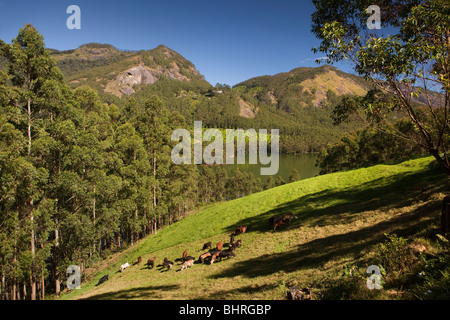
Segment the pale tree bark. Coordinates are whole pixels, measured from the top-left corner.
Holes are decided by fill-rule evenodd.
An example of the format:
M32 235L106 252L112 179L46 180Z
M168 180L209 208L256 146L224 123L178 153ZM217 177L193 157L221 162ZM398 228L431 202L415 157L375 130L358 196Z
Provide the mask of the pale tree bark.
M30 208L30 212L31 232L30 246L31 252L31 259L30 282L31 292L30 299L32 300L36 300L36 285L34 272L35 266L35 236L33 223L34 223L33 209L34 203L31 194L31 198L29 204ZM27 127L28 139L28 155L31 159L31 146L32 142L31 127L32 123L31 114L32 116L31 107L31 101L29 98L27 101L28 129Z
M55 259L54 263L55 281L55 293L58 298L59 298L61 285L59 277L59 273L57 269L59 249L59 237L58 222L58 218L55 218L55 228L54 232L55 238Z

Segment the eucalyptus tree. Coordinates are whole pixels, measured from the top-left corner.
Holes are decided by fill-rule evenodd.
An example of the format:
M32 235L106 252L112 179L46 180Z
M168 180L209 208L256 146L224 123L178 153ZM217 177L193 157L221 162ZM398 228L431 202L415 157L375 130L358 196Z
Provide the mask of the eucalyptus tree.
M313 23L312 30L321 41L319 48L312 50L326 54L328 61L332 63L344 60L352 60L356 72L364 77L374 85L364 97L347 96L334 110L335 124L350 120L352 115L356 115L377 129L419 146L435 158L447 175L450 175L450 160L449 156L450 138L450 15L450 2L446 0L387 0L379 1L380 16L375 18L381 20L380 30L368 28L372 23L372 1L368 0L351 1L315 0L316 10L312 17ZM398 116L407 119L412 130L399 130L394 121ZM441 226L443 234L450 231L449 219L442 219L448 223Z
M46 189L50 172L49 159L54 142L51 133L51 128L58 113L66 93L63 77L50 53L45 47L42 35L31 25L27 24L19 32L17 37L12 40L11 45L0 41L1 55L6 58L8 83L10 84L7 107L14 115L15 126L26 138L26 147L22 155L26 165L21 187L16 193L16 204L20 221L28 220L23 225L29 233L29 247L30 259L29 268L30 296L32 300L36 299L36 282L38 277L37 273L42 267L39 262L43 263L39 250L48 250L45 244L48 239L42 228L44 225L50 227L47 221L41 220L51 218L41 210L45 207L50 209Z
M435 158L445 171L450 176L450 160L448 156L449 141L450 75L450 19L450 2L443 0L388 0L378 1L380 11L381 29L369 29L372 10L367 10L373 1L368 0L350 1L314 0L316 10L312 16L312 30L321 41L320 46L312 51L324 53L329 63L347 60L353 62L355 71L372 83L373 87L364 97L348 96L334 110L335 123L351 120L351 115L357 115L368 124L419 146ZM400 116L409 120L412 130L402 131L397 128L394 121Z

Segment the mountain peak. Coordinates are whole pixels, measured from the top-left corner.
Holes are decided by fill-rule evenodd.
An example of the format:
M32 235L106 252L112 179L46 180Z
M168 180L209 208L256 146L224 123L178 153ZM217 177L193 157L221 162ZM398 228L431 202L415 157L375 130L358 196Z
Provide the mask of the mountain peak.
M118 51L114 46L110 44L92 43L88 43L86 44L80 45L78 49L108 49Z

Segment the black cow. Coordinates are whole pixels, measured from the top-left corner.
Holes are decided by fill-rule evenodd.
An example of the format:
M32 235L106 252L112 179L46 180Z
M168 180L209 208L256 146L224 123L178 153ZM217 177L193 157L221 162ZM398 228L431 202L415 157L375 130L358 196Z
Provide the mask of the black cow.
M211 242L206 242L208 243L205 243L202 249L202 250L211 249Z
M218 258L219 258L219 262L224 258L226 257L228 260L230 257L234 257L236 256L233 251L227 250L223 250L225 251L220 251Z
M109 280L109 276L108 274L99 279L99 281L97 285L95 286L98 286L105 282L105 281Z
M164 258L163 267L166 267L168 272L169 271L171 270L174 263L173 262L168 260L167 258L168 257Z

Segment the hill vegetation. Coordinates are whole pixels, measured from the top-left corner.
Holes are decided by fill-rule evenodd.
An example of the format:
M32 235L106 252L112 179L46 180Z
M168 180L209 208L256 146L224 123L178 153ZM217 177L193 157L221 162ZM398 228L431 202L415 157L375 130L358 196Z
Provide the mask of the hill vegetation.
M45 294L52 293L59 294L62 279L69 265L80 265L82 270L126 246L133 246L136 241L184 217L186 213L204 204L225 199L231 199L260 191L272 185L263 186L253 175L237 171L234 177L227 177L225 170L201 169L195 165L174 165L171 160L171 150L176 143L169 138L176 128L189 128L180 112L168 110L156 95L128 100L123 106L104 102L97 91L86 85L69 87L57 65L57 61L44 46L43 38L33 26L27 24L9 45L0 40L0 53L5 63L5 71L0 70L0 240L0 254L1 294L8 299L45 298ZM91 55L96 54L103 55L97 61L105 60L104 54L113 57L119 53L110 46L89 44L79 49ZM171 90L171 86L164 83L198 85L204 80L180 81L173 79L163 79L156 82L162 90ZM178 59L177 55L164 47L157 47L156 53ZM71 55L77 52L66 52L60 54Z
M370 88L363 78L345 73L333 67L327 66L316 68L298 68L286 73L249 79L233 87L221 84L212 85L208 83L192 63L184 58L178 53L162 45L154 49L129 52L117 49L109 45L97 44L86 44L77 49L62 52L52 51L59 67L72 88L86 85L96 90L103 101L114 104L122 108L132 101L141 103L156 94L170 111L176 111L184 116L188 125L201 118L205 127L218 128L229 128L280 129L280 148L282 153L295 153L318 152L329 143L337 142L343 134L354 131L358 125L336 127L332 125L331 114L332 109L345 94L363 94Z
M292 183L231 201L211 205L164 229L160 232L142 240L133 248L114 256L86 274L86 280L81 289L63 295L64 299L284 299L287 287L293 285L310 288L314 299L391 299L448 298L449 268L442 265L448 260L448 243L438 237L438 219L441 207L442 191L449 186L446 177L432 159L428 157L393 165L382 165L345 172L325 175ZM120 265L128 261L131 265L140 255L145 263L149 257L157 256L156 267L166 257L173 261L181 256L184 250L196 258L206 250L201 250L206 241L227 243L231 232L239 225L248 225L248 232L235 238L243 241L243 247L236 249L236 257L209 265L197 263L191 268L179 272L182 264L178 261L171 272L157 268L149 269L142 264L133 266L123 272L118 272ZM372 264L380 265L383 271L383 290L371 290L366 287L366 267ZM291 212L299 218L273 232L268 224L269 217ZM108 273L110 280L96 287L99 278ZM442 277L440 271L448 276Z
M293 283L311 287L318 298L354 298L368 293L360 290L361 268L372 258L384 268L387 287L398 292L407 283L407 289L400 297L419 297L419 291L428 286L440 297L446 297L447 275L440 283L436 277L437 271L445 272L447 243L436 234L435 221L447 182L428 157L394 165L382 165L354 171L336 173L286 185L282 179L272 179L264 186L250 174L236 171L233 177L227 177L225 170L172 164L169 153L175 143L169 136L177 128L190 128L194 120L202 120L204 128L228 128L281 129L281 152L292 153L317 151L361 127L364 122L354 122L335 127L331 116L335 107L349 101L347 95L371 94L371 87L361 78L346 74L332 67L300 68L281 74L250 79L232 88L226 85L211 86L191 63L174 51L162 45L150 51L123 51L106 44L86 44L77 49L64 51L45 49L43 37L28 23L10 45L0 40L0 254L1 294L8 299L44 299L46 294L60 295L68 265L79 265L86 281L81 291L69 293L66 297L119 298L188 298L208 296L214 298L283 298L286 284ZM205 241L227 241L231 231L239 224L248 225L250 231L242 236L243 244L236 257L211 266L196 266L181 273L165 273L134 266L123 273L115 274L124 260L134 261L140 256L145 260L151 255L176 259L185 248L196 255ZM339 147L328 147L323 163L326 170L333 171L374 164L379 161L399 161L417 153L396 153L403 147L398 140L387 146L386 138L368 130L356 133L353 139L343 139ZM271 216L291 211L300 218L280 231L270 232L266 223ZM396 247L401 247L411 258L394 265ZM338 279L343 269L356 286L348 288ZM95 281L107 272L111 273L111 281L94 289ZM418 242L429 250L422 255L407 249ZM410 273L425 267L427 276L419 281ZM393 297L390 292L369 293L369 297ZM358 159L361 152L374 157ZM292 171L290 182L299 178ZM389 244L382 243L388 233ZM326 274L337 276L330 281ZM207 286L213 279L216 286Z

